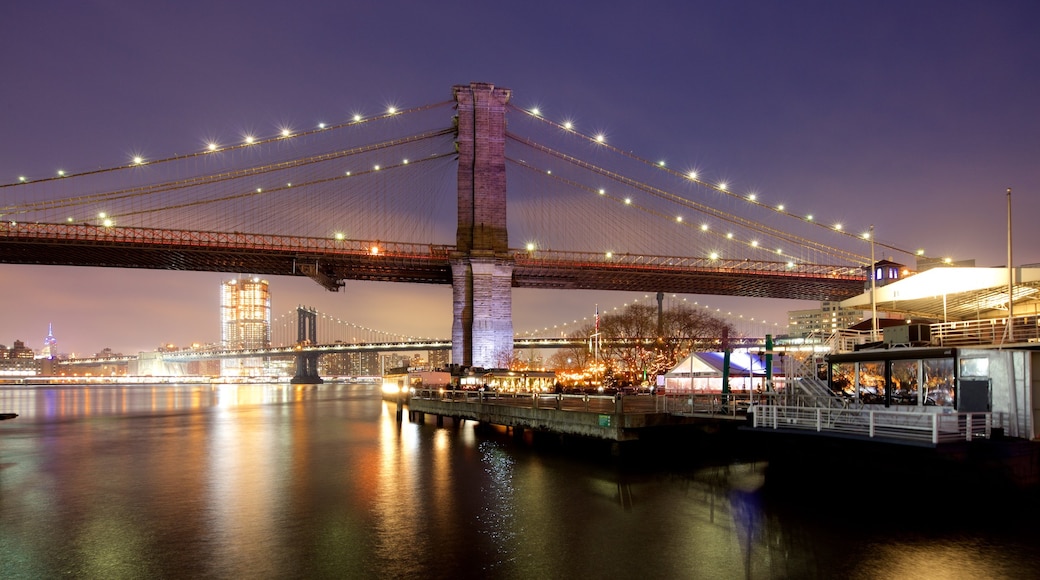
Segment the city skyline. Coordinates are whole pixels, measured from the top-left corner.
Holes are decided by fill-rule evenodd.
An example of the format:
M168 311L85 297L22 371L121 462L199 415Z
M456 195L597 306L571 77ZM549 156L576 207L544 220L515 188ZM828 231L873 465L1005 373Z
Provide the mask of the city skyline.
M606 131L612 142L643 157L699 166L708 174L763 192L762 196L860 227L875 225L879 237L910 247L924 243L932 255L975 260L982 267L1006 263L1005 188L1013 187L1016 265L1040 262L1040 235L1022 217L1039 213L1040 120L1036 114L1040 43L1032 28L1040 9L1030 3L879 2L860 7L816 2L699 4L596 7L534 2L521 11L477 3L446 3L434 8L393 2L361 7L321 2L290 6L258 1L243 13L226 6L146 6L26 4L0 7L4 21L20 23L0 40L8 83L0 93L7 129L0 143L0 183L123 163L133 155L159 156L196 150L206 138L233 138L248 130L271 134L280 123L304 127L393 104L404 106L446 100L453 84L483 81L512 89L517 107L537 106L550 118L574 117L584 126ZM0 336L40 346L47 322L54 322L61 352L149 350L162 343L216 342L220 332L213 315L219 284L228 274L4 265L0 297L8 308ZM440 338L451 334L450 287L351 282L338 294L327 293L307 278L274 278L272 312L282 314L301 304L380 330ZM590 316L595 305L621 304L641 293L515 291L514 329L520 332ZM813 307L811 303L688 296L692 300L783 324L786 311Z

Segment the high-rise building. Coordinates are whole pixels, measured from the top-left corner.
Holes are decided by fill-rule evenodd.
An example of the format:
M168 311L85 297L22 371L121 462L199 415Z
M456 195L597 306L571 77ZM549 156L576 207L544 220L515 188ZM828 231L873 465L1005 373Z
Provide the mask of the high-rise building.
M43 359L54 359L58 357L57 345L57 341L53 334L52 324L48 323L48 334L44 340L44 345L37 357Z
M268 348L270 344L271 308L268 281L255 277L247 279L240 278L222 282L221 287L221 345L224 349L233 350L255 348ZM263 358L222 359L221 374L227 376L256 376L266 374Z
M869 312L851 308L843 308L839 301L822 301L819 309L788 311L788 335L795 337L806 337L815 333L827 336L833 333L850 327L869 316Z

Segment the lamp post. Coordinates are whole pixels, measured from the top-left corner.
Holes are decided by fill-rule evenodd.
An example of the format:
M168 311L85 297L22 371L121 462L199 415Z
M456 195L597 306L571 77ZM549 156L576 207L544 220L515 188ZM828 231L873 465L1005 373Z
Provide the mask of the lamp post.
M1007 324L1008 338L1008 342L1014 342L1013 315L1013 294L1014 272L1012 261L1012 224L1011 201L1011 187L1007 188L1007 261L1008 283L1008 319Z
M869 231L871 254L871 265L870 269L871 285L871 303L872 321L871 342L877 342L878 338L878 327L876 303L876 280L877 270L875 257L874 227L871 223Z

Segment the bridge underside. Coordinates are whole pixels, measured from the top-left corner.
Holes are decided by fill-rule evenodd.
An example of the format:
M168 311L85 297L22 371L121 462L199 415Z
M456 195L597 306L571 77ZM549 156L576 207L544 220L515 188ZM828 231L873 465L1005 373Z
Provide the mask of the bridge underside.
M308 276L329 290L338 290L344 280L379 281L431 284L451 284L450 247L422 246L426 253L411 251L373 253L340 251L299 247L272 247L259 244L243 245L231 234L223 234L223 241L144 240L112 239L119 236L99 236L92 240L70 239L70 235L52 232L45 234L37 231L28 236L0 231L0 263L134 268L239 273L262 275ZM703 267L572 262L557 260L547 263L524 259L514 262L512 281L513 288L574 289L630 291L659 291L673 293L810 300L841 300L863 292L863 278L854 276L769 270L756 267Z
M554 263L552 269L517 265L514 269L513 288L577 289L629 291L658 291L667 293L736 296L820 301L825 300L839 300L859 294L863 289L863 280L842 277L810 276L755 269L657 267L638 269L605 265L593 268L583 263L569 267Z
M331 291L339 290L342 280L388 281L418 283L451 284L451 275L447 260L431 254L372 254L368 252L344 252L235 243L233 234L226 234L223 240L210 240L203 243L185 239L147 240L108 239L72 240L59 232L55 235L5 236L0 233L0 263L102 267L241 273L261 275L309 276Z

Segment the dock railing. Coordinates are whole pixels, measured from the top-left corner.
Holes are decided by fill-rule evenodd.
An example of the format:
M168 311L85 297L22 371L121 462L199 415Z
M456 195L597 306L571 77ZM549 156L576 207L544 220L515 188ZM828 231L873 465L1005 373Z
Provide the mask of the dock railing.
M637 401L642 404L638 405L638 411L645 412L649 402L649 397L633 395L580 394L562 393L483 390L436 388L425 387L412 390L409 396L413 398L434 400L497 404L546 409L573 410L591 412L620 412L634 411L633 407ZM624 405L628 401L628 408Z
M751 411L755 428L813 431L823 433L935 444L962 441L971 441L976 438L992 438L993 414L989 412L977 413L908 412L891 410L815 408L772 405L756 405Z
M716 416L743 417L751 406L782 402L781 395L774 392L753 392L739 391L724 395L720 393L692 393L675 392L648 394L623 393L612 394L528 392L464 390L423 387L410 392L410 398L519 406L537 409L551 409L600 413L663 413L692 416Z
M774 404L782 401L782 395L775 392L759 392L735 391L727 394L694 392L680 393L670 392L656 396L655 411L679 415L695 416L700 415L720 415L733 417L745 415L750 407L755 405Z

